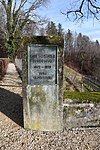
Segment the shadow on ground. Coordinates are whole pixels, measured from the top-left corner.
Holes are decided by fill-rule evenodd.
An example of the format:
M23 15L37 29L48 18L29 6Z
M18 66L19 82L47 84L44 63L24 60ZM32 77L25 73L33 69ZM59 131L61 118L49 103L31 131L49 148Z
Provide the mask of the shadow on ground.
M10 118L11 119L16 123L21 126L23 127L23 106L22 97L19 95L14 93L2 88L0 88L0 111Z

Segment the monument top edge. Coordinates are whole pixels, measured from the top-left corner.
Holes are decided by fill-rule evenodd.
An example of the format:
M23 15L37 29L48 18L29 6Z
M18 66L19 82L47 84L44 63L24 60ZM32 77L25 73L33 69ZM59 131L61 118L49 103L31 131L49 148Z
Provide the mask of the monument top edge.
M45 47L43 46L48 47L58 47L58 45L50 44L29 44L28 47L37 47L35 46L40 47Z

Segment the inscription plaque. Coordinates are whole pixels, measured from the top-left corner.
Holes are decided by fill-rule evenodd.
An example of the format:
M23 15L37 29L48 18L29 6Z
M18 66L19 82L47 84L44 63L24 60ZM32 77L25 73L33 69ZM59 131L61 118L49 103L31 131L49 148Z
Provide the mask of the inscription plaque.
M40 45L31 45L28 51L28 75L29 73L28 84L31 85L52 85L57 84L57 70L56 72L57 68L57 46L45 45L46 46Z

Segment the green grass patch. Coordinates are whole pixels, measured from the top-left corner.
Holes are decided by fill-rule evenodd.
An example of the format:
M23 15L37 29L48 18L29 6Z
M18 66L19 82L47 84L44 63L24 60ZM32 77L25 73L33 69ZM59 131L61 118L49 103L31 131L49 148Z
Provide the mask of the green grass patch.
M64 95L64 102L66 102L66 99L70 99L73 101L70 103L100 103L100 92L66 92L65 90Z

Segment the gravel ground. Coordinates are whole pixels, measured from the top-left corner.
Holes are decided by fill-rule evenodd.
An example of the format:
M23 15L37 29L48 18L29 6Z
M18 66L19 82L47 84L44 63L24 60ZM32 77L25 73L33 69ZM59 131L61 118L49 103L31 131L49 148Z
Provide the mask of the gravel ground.
M22 108L21 81L15 69L14 68L14 64L9 64L7 72L7 74L4 79L0 83L0 150L100 150L100 128L88 128L64 129L63 131L59 132L41 132L25 129L23 127L23 115ZM8 85L9 86L4 86L4 85Z

